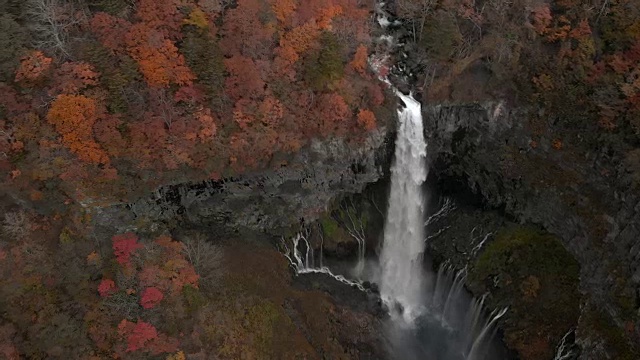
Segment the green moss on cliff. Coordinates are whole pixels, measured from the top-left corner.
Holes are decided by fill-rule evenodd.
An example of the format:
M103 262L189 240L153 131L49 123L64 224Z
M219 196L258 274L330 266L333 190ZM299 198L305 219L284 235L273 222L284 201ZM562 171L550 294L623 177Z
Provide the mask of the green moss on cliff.
M334 219L329 215L324 215L320 220L321 226L325 237L333 237L339 229L339 225L335 219Z
M510 307L504 326L505 338L509 346L519 352L521 359L535 359L551 357L553 349L568 329L575 327L578 321L580 295L578 289L579 266L575 259L565 250L559 240L554 236L528 227L514 226L500 232L481 254L470 274L471 289L478 295L489 291L491 304L496 307Z

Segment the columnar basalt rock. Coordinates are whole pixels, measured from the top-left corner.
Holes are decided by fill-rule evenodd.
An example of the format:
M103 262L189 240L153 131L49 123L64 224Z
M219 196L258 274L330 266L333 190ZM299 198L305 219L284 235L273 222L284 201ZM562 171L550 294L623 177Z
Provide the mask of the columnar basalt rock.
M393 134L385 127L371 132L362 142L348 143L342 139L316 140L293 156L285 166L268 169L239 177L206 182L169 185L159 188L153 195L130 204L114 205L111 210L107 208L96 210L97 222L112 223L113 214L125 215L115 209L127 209L127 219L132 220L138 218L157 222L178 219L192 224L223 223L229 229L244 229L279 234L282 229L304 222L309 223L317 219L328 210L332 201L345 195L361 192L367 184L376 182L388 172L393 143ZM131 225L124 221L123 226Z

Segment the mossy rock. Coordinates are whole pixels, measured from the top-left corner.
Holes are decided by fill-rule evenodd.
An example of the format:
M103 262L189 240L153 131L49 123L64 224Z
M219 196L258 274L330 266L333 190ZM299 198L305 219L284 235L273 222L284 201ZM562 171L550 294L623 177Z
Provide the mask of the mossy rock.
M555 347L567 331L577 325L580 312L579 273L579 264L564 248L559 240L554 236L531 227L513 226L499 232L495 240L488 245L478 258L469 276L472 291L478 295L489 292L491 305L497 308L508 306L509 310L503 326L507 345L516 350L522 359L551 358Z
M337 221L327 214L327 215L323 216L320 220L321 225L324 236L329 237L333 237L337 234L340 229L339 230L339 225Z

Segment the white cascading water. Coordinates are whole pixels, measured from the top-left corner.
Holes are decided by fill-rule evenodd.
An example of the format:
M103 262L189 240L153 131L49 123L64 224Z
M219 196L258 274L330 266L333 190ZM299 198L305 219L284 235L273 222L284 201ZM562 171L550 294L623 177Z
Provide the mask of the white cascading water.
M421 295L423 287L423 273L422 266L424 247L424 200L421 187L427 176L426 158L426 145L424 137L420 102L399 92L398 95L405 104L405 108L398 111L400 124L396 141L395 158L392 168L388 211L384 231L384 242L380 257L381 273L380 289L383 300L393 308L395 303L401 307L403 316L409 323L421 313L424 303Z

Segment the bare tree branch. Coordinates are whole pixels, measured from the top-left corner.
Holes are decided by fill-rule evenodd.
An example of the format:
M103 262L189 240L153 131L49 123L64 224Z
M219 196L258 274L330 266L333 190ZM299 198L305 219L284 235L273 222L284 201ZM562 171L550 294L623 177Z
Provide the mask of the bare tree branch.
M30 21L30 28L34 35L35 40L34 45L39 49L52 51L57 55L63 58L69 58L70 54L69 50L70 34L74 27L80 24L84 14L73 7L71 3L60 0L27 0L26 11Z

